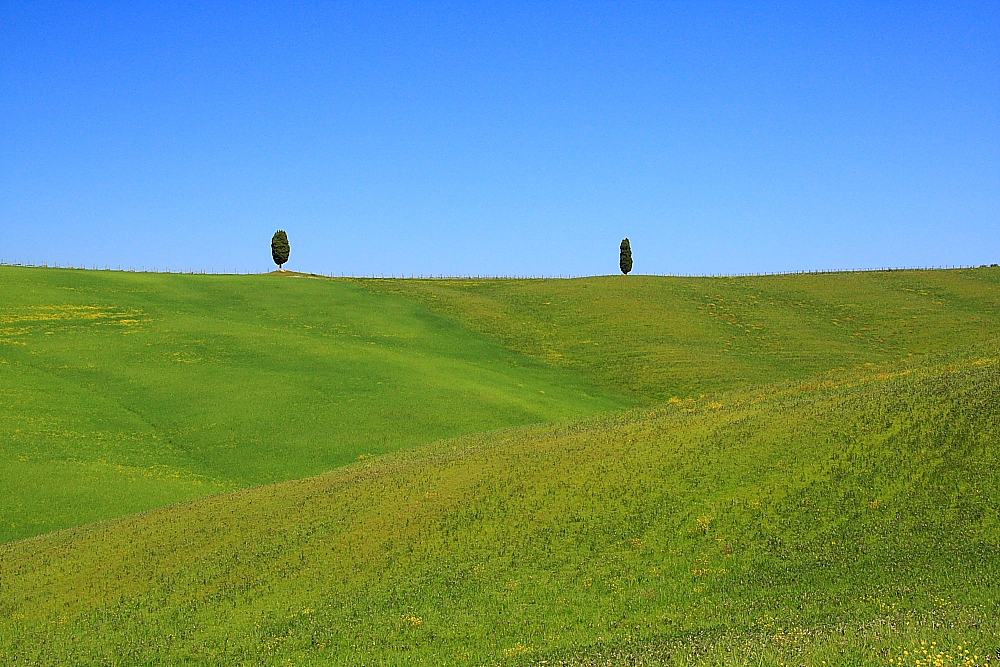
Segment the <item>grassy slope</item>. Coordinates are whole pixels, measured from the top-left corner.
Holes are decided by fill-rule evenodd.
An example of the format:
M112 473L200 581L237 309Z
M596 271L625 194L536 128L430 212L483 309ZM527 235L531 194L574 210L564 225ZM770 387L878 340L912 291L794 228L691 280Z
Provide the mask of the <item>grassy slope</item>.
M656 278L639 276L537 281L331 281L288 276L170 276L0 267L0 486L11 491L0 497L0 542L240 487L315 474L356 459L463 433L578 416L788 378L968 344L1000 331L1000 272L994 269L721 279Z
M465 433L592 414L628 404L582 381L571 372L552 368L482 338L412 300L376 295L346 282L283 276L182 276L0 267L0 489L0 542L241 487L317 474L358 458Z
M612 276L567 280L469 280L359 281L372 291L400 294L458 318L465 326L546 363L578 370L592 384L633 395L640 404L811 375L828 369L889 361L915 354L951 349L996 335L1000 328L1000 269L987 268L943 271L905 271L733 278L669 278L642 276Z
M885 664L928 641L955 657L963 646L980 655L996 650L1000 633L1000 492L995 484L1000 468L1000 349L988 345L961 355L829 373L818 378L574 422L469 436L358 463L323 476L217 496L96 525L0 546L0 656L11 665L277 664L556 664L661 664Z

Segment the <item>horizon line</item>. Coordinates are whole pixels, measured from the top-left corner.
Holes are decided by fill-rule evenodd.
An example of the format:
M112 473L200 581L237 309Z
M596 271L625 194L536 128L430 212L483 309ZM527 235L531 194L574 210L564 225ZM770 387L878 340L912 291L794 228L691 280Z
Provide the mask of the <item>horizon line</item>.
M262 271L240 270L190 269L186 270L152 267L152 269L118 266L113 269L108 264L104 267L68 264L60 266L57 262L50 266L47 262L36 263L0 260L0 266L20 268L37 268L67 270L108 271L118 272L181 275L264 275L284 273L331 279L404 280L562 280L617 276L619 273L577 275L569 274L538 275L534 274L503 274L480 275L462 274L376 274L318 273L283 270ZM787 271L724 273L629 273L634 276L689 278L731 278L850 273L867 273L905 271L933 271L996 268L1000 265L994 264L893 267L838 269L808 269Z

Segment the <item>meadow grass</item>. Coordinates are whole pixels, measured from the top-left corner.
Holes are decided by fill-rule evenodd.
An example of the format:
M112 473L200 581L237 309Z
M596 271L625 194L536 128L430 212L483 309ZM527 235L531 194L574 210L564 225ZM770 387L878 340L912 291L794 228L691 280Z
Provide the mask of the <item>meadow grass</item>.
M629 404L573 375L498 345L413 301L371 293L351 283L294 276L193 276L0 267L0 489L0 542L237 488L313 475L357 459L450 436L502 427L589 415Z
M879 363L971 344L996 335L1000 328L1000 270L993 268L932 271L897 271L718 278L611 276L561 280L358 280L369 290L414 298L434 310L452 315L469 328L550 365L578 370L589 383L633 396L637 404L648 404L739 387L804 377L835 368L849 368L865 363Z
M600 277L571 280L332 280L292 273L251 276L199 276L0 267L0 485L0 542L234 489L317 474L354 460L465 433L577 417L787 379L967 345L1000 331L999 269L915 271L733 278Z
M1000 270L990 269L704 279L612 276L574 280L332 280L300 275L183 276L0 268L0 541L0 562L0 663L16 665L530 665L984 665L1000 659L998 437Z
M983 344L960 352L826 373L809 379L694 398L592 418L464 436L358 462L325 475L225 494L0 546L0 659L10 665L517 665L540 664L593 665L983 665L1000 647L1000 493L996 484L1000 441L1000 346Z

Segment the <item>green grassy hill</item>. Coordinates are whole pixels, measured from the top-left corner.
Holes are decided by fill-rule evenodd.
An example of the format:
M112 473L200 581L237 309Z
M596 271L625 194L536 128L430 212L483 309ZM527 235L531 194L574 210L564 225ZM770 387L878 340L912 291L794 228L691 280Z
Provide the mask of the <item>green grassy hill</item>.
M760 384L967 345L1000 332L1000 270L990 269L703 279L610 276L575 280L330 280L292 274L253 276L194 276L0 267L0 487L0 542L233 489L316 474L357 459L460 434L582 416Z
M0 489L0 540L19 538L237 488L314 475L356 459L460 434L593 414L629 404L562 369L553 368L500 346L411 300L373 294L352 283L289 276L187 276L0 267Z
M907 664L978 665L1000 648L998 441L1000 269L702 279L610 276L575 280L332 280L300 275L190 276L0 268L0 542L0 665L789 664Z
M318 477L245 490L0 546L0 659L11 665L408 665L637 664L790 665L980 664L1000 646L1000 458L1000 348L987 345L947 356L827 373L810 380L730 392L585 420L466 436L367 460ZM925 651L941 659L917 663Z
M568 280L358 280L373 292L402 295L455 318L468 328L552 366L577 370L589 383L633 396L639 405L804 376L838 368L889 361L970 344L1000 333L1000 269L985 268L964 270L871 272L725 278L670 278L646 276L609 276Z

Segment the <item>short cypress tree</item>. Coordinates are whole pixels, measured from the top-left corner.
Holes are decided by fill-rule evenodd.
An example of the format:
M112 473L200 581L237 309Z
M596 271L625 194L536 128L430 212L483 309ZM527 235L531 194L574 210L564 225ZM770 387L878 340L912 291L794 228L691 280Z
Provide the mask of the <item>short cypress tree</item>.
M632 269L633 264L629 238L626 238L622 240L620 247L620 269L622 273L627 275Z
M286 233L282 230L278 230L273 236L271 242L271 248L273 261L279 266L279 270L283 270L282 265L287 262L290 254L290 247Z

